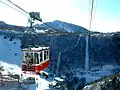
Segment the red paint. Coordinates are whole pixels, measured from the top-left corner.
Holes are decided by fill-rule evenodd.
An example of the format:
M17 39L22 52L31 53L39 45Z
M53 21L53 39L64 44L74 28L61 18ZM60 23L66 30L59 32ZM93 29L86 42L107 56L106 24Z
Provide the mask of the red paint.
M41 64L32 66L26 64L22 64L22 69L23 73L27 71L32 71L36 73L37 74L42 70L46 69L49 65L50 61L51 60L47 60L47 61Z
M23 64L22 67L22 71L35 71L35 67L30 65Z
M49 65L50 61L49 60L39 65L36 65L35 67L35 71L37 75L41 70L42 70L46 69Z
M27 65L26 64L22 64L22 71L26 71L27 67Z

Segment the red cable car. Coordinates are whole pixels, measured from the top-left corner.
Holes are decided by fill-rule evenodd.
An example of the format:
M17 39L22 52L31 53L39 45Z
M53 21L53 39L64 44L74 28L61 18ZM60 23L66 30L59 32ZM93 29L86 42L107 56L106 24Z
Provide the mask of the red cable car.
M23 54L23 56L22 69L23 73L29 73L27 74L34 73L39 74L40 71L45 69L49 66L50 60L50 52L49 47L32 47L34 48L29 47L31 48L26 48L22 50Z

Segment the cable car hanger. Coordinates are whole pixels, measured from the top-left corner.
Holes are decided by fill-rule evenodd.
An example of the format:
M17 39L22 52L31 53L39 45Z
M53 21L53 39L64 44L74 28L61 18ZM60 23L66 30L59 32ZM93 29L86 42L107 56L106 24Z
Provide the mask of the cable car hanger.
M43 22L41 18L40 17L40 13L38 12L29 12L29 13L25 10L11 1L12 0L6 0L9 2L24 12L30 16L29 20L28 20L30 23L30 28L33 28L33 26L32 26L35 20L42 22L42 23L53 30L54 30L56 29L47 24Z

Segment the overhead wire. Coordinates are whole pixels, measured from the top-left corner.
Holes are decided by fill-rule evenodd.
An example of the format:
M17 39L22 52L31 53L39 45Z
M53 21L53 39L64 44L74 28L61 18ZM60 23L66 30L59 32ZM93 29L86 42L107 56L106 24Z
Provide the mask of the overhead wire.
M90 16L91 4L91 0L89 0L89 14L88 15Z
M6 0L8 1L12 4L14 5L26 13L29 14L28 12L19 6L14 3L10 0ZM56 29L47 24L42 21L39 21L48 27L49 27L53 30L57 30Z
M93 12L93 8L94 0L92 0L92 4L91 13L90 17L91 15L90 19L90 22L89 29L91 29L92 20L93 16L92 18L93 14L92 16ZM27 11L22 8L11 1L12 0L6 0L9 2L23 11L28 14L29 14ZM4 4L17 11L18 12L19 12L24 15L28 17L27 15L14 8L11 6L0 0L0 2ZM56 30L56 29L45 23L41 21L42 23L48 27L49 27L54 30ZM80 39L80 34L79 37L77 41L77 43L78 43ZM90 2L90 0L88 1ZM90 5L90 3L88 4ZM76 46L76 45L75 44L75 46Z
M93 14L94 2L94 0L92 0L92 6L90 10L91 2L90 4L91 0L89 0L89 14L90 18L89 25L89 31L91 29L92 22ZM81 33L80 33L76 43L74 46L75 48L79 43L81 35ZM88 36L90 35L90 34L88 30L88 34L84 34ZM97 8L97 5L96 6Z
M95 17L98 4L98 0L96 0L96 5L94 9L94 14L92 18L92 15L93 11L91 11L92 13L91 12L91 17L92 19L90 24L92 24L92 21ZM92 46L89 47L98 55L96 56L100 56L99 57L102 61L103 59L100 55L99 52L96 51L96 49L92 49ZM94 3L94 2L95 1L91 2ZM91 25L90 28L91 30ZM89 45L90 45L90 44L89 43Z
M93 21L95 18L96 12L98 4L98 0L96 0L96 5L94 9Z
M29 14L28 12L19 6L14 3L10 0L6 0L8 1L12 4L14 5L26 13ZM47 24L42 21L39 22L41 22L48 27L49 27L54 30L56 29Z
M18 12L27 17L29 17L27 15L22 12L18 10L6 3L0 0L0 2L14 10Z
M89 67L89 40L90 34L89 31L85 38L86 43L85 54L85 67L86 73L88 73ZM89 30L91 30L92 21L93 15L94 1L95 0L92 0L91 8L90 11L90 15L89 26Z
M18 8L25 12L25 13L30 14L28 12L16 4L11 1L12 0L6 0L9 2L14 5Z
M28 17L26 14L30 14L25 10L11 1L11 0L6 0L24 12L25 12L26 14L23 13L21 12L11 6L5 3L0 0L0 2L2 2L4 4L17 11L17 12L20 12L22 14ZM46 22L40 21L42 24L46 25L47 27L50 27L52 30L56 30L56 28L54 28L46 23L45 23ZM76 47L78 44L80 40L81 33L80 33L77 41L76 44L73 46ZM92 6L92 11L93 11L93 6ZM92 18L90 22L92 22ZM92 2L92 5L93 5L93 2ZM91 23L90 26L91 26ZM94 0L93 1L94 1ZM90 6L90 5L89 5ZM92 15L91 15L92 16Z
M89 31L91 28L93 16L93 10L94 4L94 0L92 0L92 5L90 14L90 18L89 27Z
M30 13L28 13L28 12L19 6L14 3L10 0L6 0L21 10L24 11L26 14L22 13L23 12L21 12L9 5L1 1L2 3L17 11L18 12L19 12L24 15L28 17L29 16L25 15ZM53 27L42 21L40 21L40 22L48 27L49 27L53 30L56 31L56 28Z
M14 3L10 0L6 0L9 2L24 12L27 13L25 14L21 12L11 6L7 4L2 1L1 2L6 5L15 10L18 12L19 12L24 15L28 17L27 15L26 14L29 14L28 12L19 6ZM49 27L53 30L55 31L56 29L45 23L41 21L40 22L42 23L48 27Z
M97 7L98 3L98 0L96 0L96 5L94 9L94 0L92 0L92 5L90 15L89 28L89 30L91 30L92 24L92 22L95 17ZM99 53L99 51L98 53L95 49L94 50L91 46L91 44L88 45L90 45L89 47L98 55L101 60L103 60ZM89 41L90 33L88 33L87 37L86 35L87 41ZM88 64L89 62L89 58L88 61L85 63ZM94 14L93 16L93 12L94 10ZM88 44L88 43L87 42L87 44ZM89 70L89 67L88 68Z
M80 40L81 34L79 34L77 41L75 45L75 47L78 45ZM89 13L88 16L90 16L90 12L91 0L89 0L89 11L88 9ZM89 20L89 19L88 18L88 20ZM89 33L89 32L88 31L88 33Z

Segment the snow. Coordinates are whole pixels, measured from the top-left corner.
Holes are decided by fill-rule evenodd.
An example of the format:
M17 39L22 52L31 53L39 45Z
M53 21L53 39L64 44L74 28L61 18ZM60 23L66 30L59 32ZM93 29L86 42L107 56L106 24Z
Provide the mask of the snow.
M86 78L86 82L89 83L96 80L100 79L101 77L89 75L90 74L85 74L87 75L82 76Z
M84 87L83 90L89 90L92 86L93 85L88 85Z
M56 81L53 81L52 80L51 85L55 86L57 83Z
M93 72L91 72L92 75L96 75L102 77L103 76L107 76L112 74L112 72L111 71L116 68L120 66L115 65L117 66L113 65L104 65L102 68L97 71ZM99 67L94 67L97 68Z
M48 81L42 77L41 77L38 75L32 75L28 74L26 75L25 73L24 78L24 79L30 77L31 77L35 78L35 84L32 84L29 86L29 90L44 90L49 89L49 84L52 82Z
M50 73L44 71L40 71L41 74L45 73L43 74L47 75Z
M96 80L100 79L101 77L110 75L113 73L111 71L116 68L120 66L110 65L106 65L101 68L97 67L92 68L92 70L87 72L82 70L80 70L78 69L75 73L76 77L79 77L81 80L81 78L85 78L86 79L86 83L89 83ZM96 71L91 71L93 70L98 70ZM83 73L81 76L81 71Z
M36 83L37 85L36 90L42 90L49 89L49 86L50 82L42 78L39 77L41 76L36 76Z
M10 73L12 74L16 74L21 75L22 71L21 73L21 68L17 65L13 64L9 64L6 62L0 61L1 66L3 66L4 70L2 73L4 75L6 75Z
M38 47L25 48L21 50L38 50L49 49L49 47L40 46Z
M61 81L65 81L59 77L55 77L55 80L63 82Z
M112 74L111 70L116 68L117 67L119 66L109 65L104 65L106 66L102 66L104 67L99 70L94 72L90 72L84 75L82 75L82 77L85 77L86 78L86 82L88 82L88 83L99 79L104 76L107 76ZM81 77L81 76L80 76L80 77Z
M39 48L34 47L30 49L33 50L40 50L45 49L49 49L49 47L37 47Z
M40 30L36 29L36 31L35 29L36 33L45 33L47 31L43 30Z
M24 75L24 79L28 77L34 77L35 79L35 83L37 84L32 84L28 86L24 85L22 86L25 88L30 88L27 90L42 90L49 89L49 84L52 83L43 78L38 75L31 75L27 74L27 76L25 73L26 77ZM3 65L3 67L5 71L4 71L1 73L6 75L10 73L13 74L19 74L20 76L21 72L21 68L14 64L9 64L5 62L1 61L0 62L2 67ZM17 88L13 88L11 89L9 90L13 90ZM17 86L16 84L15 87ZM10 86L8 87L10 88ZM1 86L0 89L1 90ZM7 90L6 88L5 90ZM12 87L13 87L13 86L12 85Z

